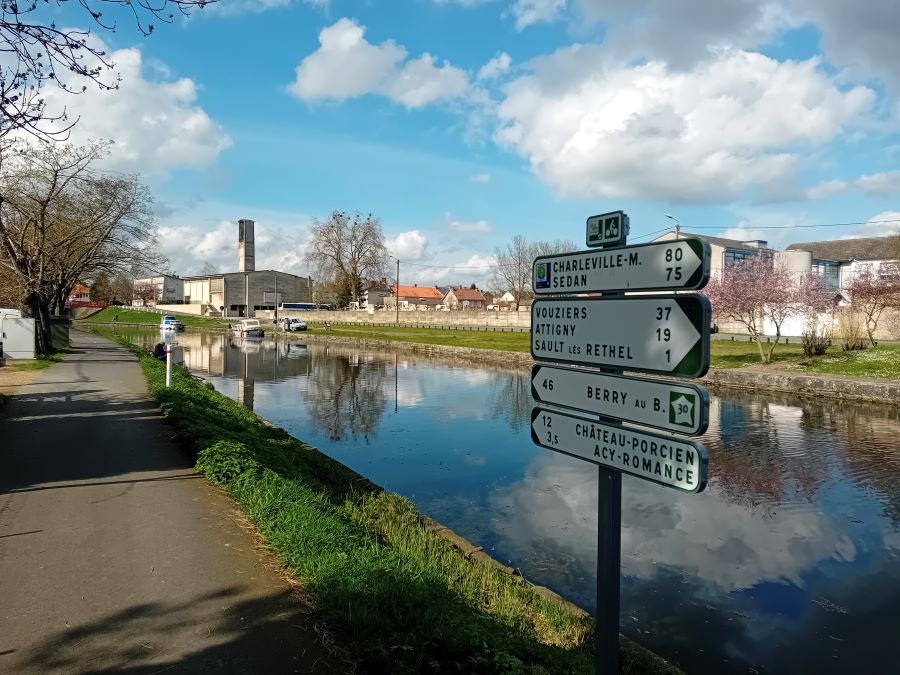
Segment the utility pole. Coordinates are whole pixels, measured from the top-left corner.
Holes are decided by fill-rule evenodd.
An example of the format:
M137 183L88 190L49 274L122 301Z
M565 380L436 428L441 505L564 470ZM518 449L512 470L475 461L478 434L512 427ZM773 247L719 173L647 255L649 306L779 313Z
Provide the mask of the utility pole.
M396 288L395 307L395 313L396 317L395 322L399 327L399 294L400 282L400 262L397 258Z

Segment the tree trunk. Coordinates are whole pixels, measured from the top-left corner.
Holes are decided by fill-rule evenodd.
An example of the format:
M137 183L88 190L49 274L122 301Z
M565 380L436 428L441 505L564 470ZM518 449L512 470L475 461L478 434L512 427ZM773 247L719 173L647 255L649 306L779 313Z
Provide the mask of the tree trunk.
M49 308L49 303L36 293L30 293L26 299L26 305L32 318L35 320L35 327L36 349L38 354L43 355L48 354L51 350Z
M761 361L761 363L765 364L769 363L770 358L771 354L767 354L764 349L762 345L761 338L762 336L758 334L755 334L754 337L757 343Z

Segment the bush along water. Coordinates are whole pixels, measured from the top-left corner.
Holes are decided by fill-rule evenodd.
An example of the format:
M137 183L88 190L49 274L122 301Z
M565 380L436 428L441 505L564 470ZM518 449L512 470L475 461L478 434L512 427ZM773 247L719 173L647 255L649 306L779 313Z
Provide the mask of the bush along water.
M189 449L196 453L198 471L223 488L242 506L266 541L310 595L334 635L366 673L593 673L592 641L593 621L493 565L472 561L448 541L432 532L407 499L379 490L356 473L291 436L176 367L171 388L165 389L164 365L137 349L152 395ZM672 673L678 670L632 643L623 643L620 658L622 673Z

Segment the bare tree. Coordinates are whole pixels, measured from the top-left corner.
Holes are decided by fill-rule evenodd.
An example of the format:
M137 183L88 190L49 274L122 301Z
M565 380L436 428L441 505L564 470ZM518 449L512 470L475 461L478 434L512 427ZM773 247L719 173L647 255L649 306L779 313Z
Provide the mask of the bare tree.
M552 241L537 241L532 246L532 253L534 257L549 255L554 255L571 252L579 250L576 244L569 240L554 240Z
M530 294L533 257L533 251L526 238L522 235L515 235L505 248L498 247L495 251L493 271L494 283L500 287L510 291L514 298L516 311L522 302Z
M0 148L0 247L4 254L0 263L16 276L24 291L24 306L36 321L39 351L46 352L49 346L49 318L52 311L60 311L76 282L104 273L109 276L130 270L135 264L154 266L160 263L154 248L155 229L149 192L136 176L110 177L95 170L92 165L105 151L106 144L95 143L84 146L6 143Z
M326 221L314 221L311 232L311 242L305 259L321 282L333 282L338 287L338 297L343 300L342 304L351 301L359 302L364 281L370 278L380 278L387 275L388 255L379 221L370 214L363 218L358 213L352 216L335 210Z
M111 279L112 299L129 304L130 305L134 295L134 281L132 276L127 272L119 272Z
M492 283L511 292L514 297L517 311L523 301L532 297L532 278L533 262L536 257L544 255L552 255L577 250L576 245L570 241L564 240L530 242L522 235L515 235L505 248L496 248L492 270L493 276Z
M0 63L0 137L19 128L44 139L57 140L65 139L74 122L67 119L65 110L48 112L42 90L45 85L52 85L70 93L82 93L91 83L103 90L118 89L118 77L106 82L103 75L114 67L107 54L91 36L90 31L76 28L60 28L56 23L54 7L77 5L97 30L113 32L117 27L115 14L122 13L135 22L137 28L145 37L154 31L155 22L171 23L174 19L173 8L185 14L193 7L202 7L218 0L76 0L3 0L0 4L0 51L6 56ZM104 15L103 8L112 9L112 16Z

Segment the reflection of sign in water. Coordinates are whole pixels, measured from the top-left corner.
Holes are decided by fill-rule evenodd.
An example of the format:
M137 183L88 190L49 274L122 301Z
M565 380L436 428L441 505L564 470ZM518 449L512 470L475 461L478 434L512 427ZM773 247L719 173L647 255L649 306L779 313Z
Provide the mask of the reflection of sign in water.
M578 369L536 365L532 369L531 387L532 395L536 401L619 419L629 422L695 435L705 432L708 419L708 393L697 385L620 376Z
M707 478L707 451L703 446L685 439L630 429L605 422L596 422L572 415L538 407L532 411L532 440L538 445L670 487L687 492L701 492L705 486Z
M697 238L691 238L599 250L593 250L537 257L533 264L533 287L537 294L609 292L645 290L689 290L703 287L708 282L710 266L710 246Z

